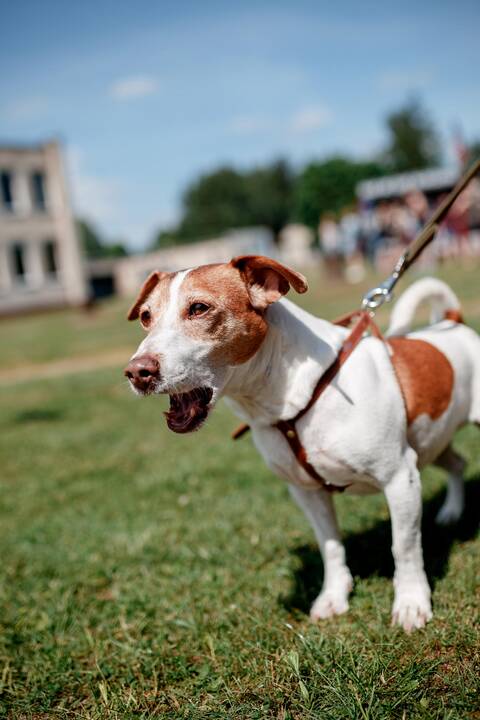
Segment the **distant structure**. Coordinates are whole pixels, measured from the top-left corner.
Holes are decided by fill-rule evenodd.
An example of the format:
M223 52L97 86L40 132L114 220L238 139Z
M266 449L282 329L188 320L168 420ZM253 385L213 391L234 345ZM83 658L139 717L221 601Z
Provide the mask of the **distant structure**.
M309 268L318 261L317 254L313 248L314 238L314 234L310 227L297 223L293 223L285 226L279 233L279 252L282 262L293 267L297 267L303 269Z
M273 240L273 235L269 229L261 227L250 227L230 231L217 238L204 241L178 245L144 254L133 255L123 258L91 260L87 264L87 272L91 284L92 294L99 298L112 294L128 297L134 296L150 272L157 269L170 272L210 263L227 262L236 255L251 254L259 254L274 257L278 257L278 250Z
M61 150L57 141L33 146L0 146L0 315L32 310L83 304L89 299L82 255L76 233L63 171Z
M442 192L451 190L459 178L460 172L458 168L452 167L436 168L407 172L363 181L357 184L356 191L357 197L364 203L375 203L382 200L400 197L413 190L423 191L428 198L435 197Z

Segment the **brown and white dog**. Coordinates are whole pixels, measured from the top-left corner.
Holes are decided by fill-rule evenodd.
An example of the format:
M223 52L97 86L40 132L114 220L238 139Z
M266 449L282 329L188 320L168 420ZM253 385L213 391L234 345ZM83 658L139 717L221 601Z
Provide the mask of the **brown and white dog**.
M311 315L282 297L292 287L301 294L308 289L305 277L273 260L262 256L240 256L225 264L208 265L173 273L153 272L144 284L128 316L131 321L138 318L148 333L124 371L134 391L139 395L169 394L171 407L166 416L169 429L182 433L198 430L220 397L225 396L238 414L250 425L256 446L271 469L288 481L292 494L311 522L323 557L325 572L323 589L310 610L313 620L347 612L352 581L336 522L331 494L317 484L297 461L283 435L274 426L276 422L294 417L308 402L319 379L334 360L349 331ZM457 521L463 509L463 459L449 446L455 430L466 422L480 422L480 337L461 322L459 300L443 282L431 278L418 281L405 292L395 306L386 344L373 336L364 338L318 401L296 425L309 462L327 483L347 487L346 493L385 492L391 516L395 565L393 622L408 630L421 627L432 617L429 585L424 571L421 540L421 490L419 468L433 462L450 472L447 497L437 519L441 522ZM417 306L426 299L432 307L432 325L412 334L408 330Z

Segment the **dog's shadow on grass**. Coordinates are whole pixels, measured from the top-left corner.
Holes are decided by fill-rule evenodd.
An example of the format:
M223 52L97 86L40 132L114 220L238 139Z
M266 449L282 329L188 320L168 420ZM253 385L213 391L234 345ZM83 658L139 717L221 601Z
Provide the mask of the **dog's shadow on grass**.
M480 502L480 473L465 484L465 510L459 522L451 526L445 527L437 525L435 518L444 500L445 490L440 491L423 505L422 534L425 567L431 586L446 574L451 547L455 541L465 541L474 537L479 528ZM354 577L367 578L374 575L392 578L394 569L391 551L391 525L389 519L380 521L366 531L344 537L348 565ZM323 566L319 551L315 546L306 544L292 548L291 553L301 561L298 568L294 573L292 592L280 599L281 604L289 611L296 610L308 612L312 603L320 591L323 579Z

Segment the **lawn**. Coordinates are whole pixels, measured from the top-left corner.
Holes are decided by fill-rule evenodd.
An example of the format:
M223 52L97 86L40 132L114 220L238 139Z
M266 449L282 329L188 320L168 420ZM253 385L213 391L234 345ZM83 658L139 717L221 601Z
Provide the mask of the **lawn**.
M382 496L336 498L355 586L349 615L314 626L306 613L321 585L322 567L310 527L288 497L287 487L264 467L248 437L234 444L228 438L237 421L220 405L200 434L182 437L168 432L162 416L164 400L134 398L121 376L121 366L19 383L9 382L9 370L68 358L81 358L125 348L125 361L139 338L139 328L123 321L127 303L114 300L88 315L66 312L5 321L0 324L2 351L0 374L1 556L0 716L11 718L166 718L291 719L446 719L480 718L479 566L480 434L473 428L463 428L455 444L468 457L467 512L459 525L449 529L438 528L433 521L444 494L443 473L432 468L424 472L424 542L426 566L433 589L434 617L425 630L409 636L389 626L392 594L389 520ZM314 281L305 304L327 318L353 308L364 288L347 288ZM479 267L443 272L465 302L467 319L480 330Z

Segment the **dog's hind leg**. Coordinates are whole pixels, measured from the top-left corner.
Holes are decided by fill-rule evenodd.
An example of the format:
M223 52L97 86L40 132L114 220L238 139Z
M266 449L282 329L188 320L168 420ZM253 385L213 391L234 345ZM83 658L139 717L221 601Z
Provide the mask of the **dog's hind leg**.
M430 590L424 569L421 536L421 522L422 504L420 476L417 466L417 457L412 448L407 448L402 459L402 463L385 487L385 493L390 512L392 527L392 549L395 562L394 587L395 593L392 615L392 624L402 626L407 633L414 629L423 627L432 616Z
M310 613L311 620L317 620L345 613L349 608L348 597L353 585L352 577L345 560L345 550L341 540L336 520L335 511L331 494L322 489L310 490L298 486L290 485L290 492L309 520L313 529L322 555L324 567L324 581L322 591L313 603Z
M436 517L436 523L443 525L451 524L458 521L464 509L464 483L463 474L466 463L465 459L459 454L449 445L437 459L434 464L449 472L446 498Z

